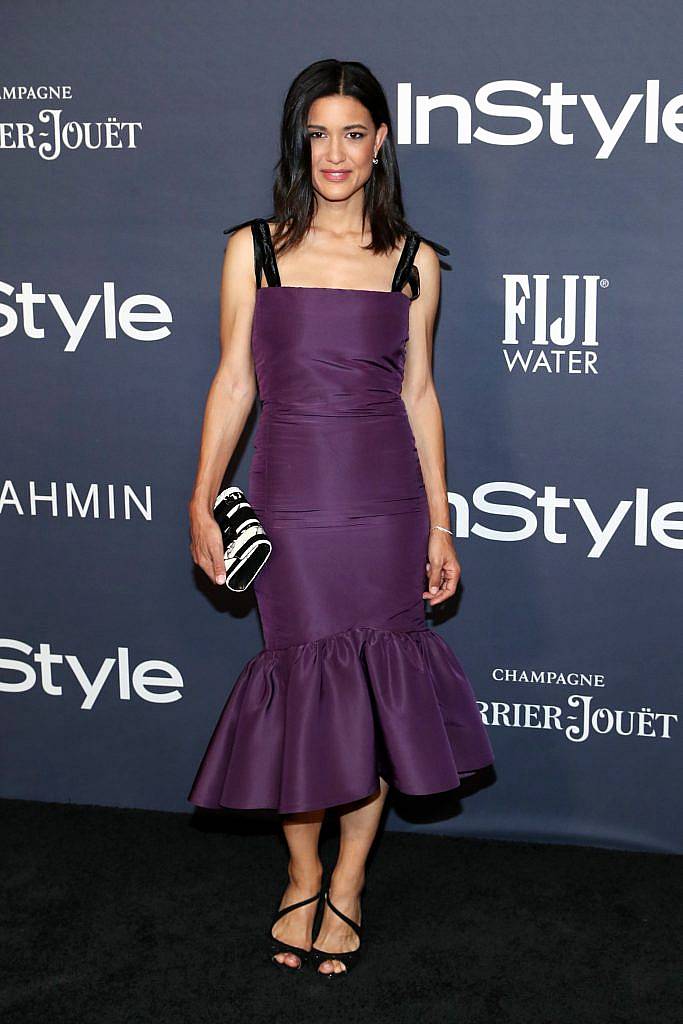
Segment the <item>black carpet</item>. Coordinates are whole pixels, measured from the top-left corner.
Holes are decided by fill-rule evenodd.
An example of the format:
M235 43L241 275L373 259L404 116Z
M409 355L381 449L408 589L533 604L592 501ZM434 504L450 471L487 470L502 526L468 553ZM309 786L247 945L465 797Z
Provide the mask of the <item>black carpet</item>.
M287 973L268 964L264 934L286 883L287 852L281 834L272 822L226 813L177 814L0 800L3 852L1 921L3 936L0 1018L4 1024L207 1024L211 1022L425 1024L632 1022L662 1024L681 1021L681 857L548 844L487 841L383 831L370 858L363 904L367 956L347 978L328 982L309 971ZM323 860L331 866L337 851L333 817L321 841Z

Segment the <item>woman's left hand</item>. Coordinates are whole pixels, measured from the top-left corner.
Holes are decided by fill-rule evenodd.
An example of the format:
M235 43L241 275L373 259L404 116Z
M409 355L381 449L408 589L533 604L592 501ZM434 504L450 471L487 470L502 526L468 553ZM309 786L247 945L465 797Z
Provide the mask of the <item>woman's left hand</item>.
M440 603L454 595L461 574L461 570L452 540L450 535L441 530L430 530L428 548L428 560L426 564L426 573L428 580L428 589L422 593L423 598L429 599L430 607Z

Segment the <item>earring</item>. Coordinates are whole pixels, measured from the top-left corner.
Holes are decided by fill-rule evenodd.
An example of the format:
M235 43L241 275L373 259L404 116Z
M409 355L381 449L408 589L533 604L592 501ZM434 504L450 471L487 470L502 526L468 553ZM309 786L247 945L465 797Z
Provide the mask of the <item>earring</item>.
M379 163L377 156L374 156L372 159L372 163L376 165Z

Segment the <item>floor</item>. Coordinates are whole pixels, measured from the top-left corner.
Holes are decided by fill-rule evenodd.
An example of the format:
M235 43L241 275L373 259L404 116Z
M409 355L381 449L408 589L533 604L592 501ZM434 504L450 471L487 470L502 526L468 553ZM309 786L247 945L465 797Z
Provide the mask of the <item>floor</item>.
M267 924L279 902L286 880L287 853L277 823L227 812L170 813L0 800L3 858L0 928L4 936L0 1012L3 1024L157 1024L356 1022L430 1024L630 1022L662 1024L681 1020L681 857L580 847L470 839L383 831L370 858L364 899L365 957L346 979L329 983L308 971L290 974L269 965L265 943ZM332 816L321 838L322 859L331 866L336 854L336 829Z

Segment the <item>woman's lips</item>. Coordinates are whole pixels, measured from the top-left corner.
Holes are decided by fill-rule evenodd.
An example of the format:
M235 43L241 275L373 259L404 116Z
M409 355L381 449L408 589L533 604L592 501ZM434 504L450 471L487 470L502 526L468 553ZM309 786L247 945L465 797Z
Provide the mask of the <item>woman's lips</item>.
M350 175L351 171L329 171L323 170L322 173L324 177L328 180L333 181L343 181Z

